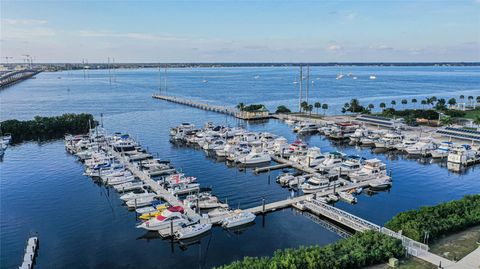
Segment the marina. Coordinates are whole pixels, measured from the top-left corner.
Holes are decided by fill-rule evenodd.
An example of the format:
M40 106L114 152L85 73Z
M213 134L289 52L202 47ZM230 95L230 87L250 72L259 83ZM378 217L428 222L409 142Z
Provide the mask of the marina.
M107 130L125 130L149 151L132 154L105 148L120 164L133 169L134 177L146 179L135 186L126 182L106 188L82 175L84 164L72 156L64 154L64 142L29 143L9 147L1 170L9 178L16 177L18 186L10 185L7 181L3 187L10 193L4 198L5 212L23 223L22 215L28 212L30 221L43 221L47 227L35 227L42 235L42 250L36 261L39 268L68 266L72 262L83 268L90 263L76 257L94 255L98 261L89 261L98 266L118 266L129 263L134 257L148 257L164 252L164 265L184 267L200 265L207 268L229 262L234 252L225 246L235 244L249 246L258 239L272 244L264 248L250 247L241 255L269 255L278 248L317 244L324 245L335 241L342 237L334 232L335 225L351 231L351 227L327 218L326 213L313 215L329 219L326 224L307 216L310 212L308 200L314 193L304 195L296 189L293 196L290 189L274 183L276 178L288 170L295 176L296 169L307 177L319 172L313 167L307 167L308 162L289 160L289 156L271 156L271 162L264 167L229 166L200 150L170 143L168 139L171 127L187 121L201 127L207 121L223 123L226 115L166 102L158 109L158 100L149 97L149 90L141 90L132 97L105 103L109 95L120 89L105 89L105 93L84 87L92 100L116 113L103 118ZM319 147L322 154L337 151L347 156L358 155L367 159L378 159L387 166L387 175L392 169L393 185L386 191L369 191L369 180L345 186L335 186L337 192L348 191L363 186L363 193L353 196L358 199L357 204L341 201L335 203L335 207L381 227L393 214L423 205L435 204L448 199L454 199L477 190L476 165L472 165L461 174L449 173L446 168L447 157L442 158L444 162L422 162L423 156L411 158L393 151L380 152L327 139L324 135L304 134L300 139L311 147ZM199 234L201 239L192 238L195 243L181 250L181 240L171 243L171 230L169 226L155 232L146 232L135 227L139 222L140 213L135 212L134 205L129 211L115 190L123 194L130 192L128 186L152 191L157 188L159 198L164 196L177 206L187 207L153 179L168 175L176 171L197 177L199 186L211 187L212 193L233 210L238 209L256 214L255 224L232 232L221 228L220 222L227 216L210 217L208 221L199 215L204 226L192 226L190 230L181 231L181 227L174 225L173 234ZM290 144L299 138L287 125L272 118L269 122L245 124L245 130L258 133L268 132L285 137ZM20 187L31 192L29 196L39 204L29 210L30 199L11 203L9 194L21 192ZM146 168L151 163L141 159L149 154L151 159L169 160L172 167L168 170ZM51 240L44 240L59 232L64 234L64 243L74 255L56 248ZM23 94L15 87L43 82L42 77L57 74L41 73L36 80L22 82L3 93ZM1 244L10 244L20 251L24 248L22 241L9 236ZM63 203L53 204L42 197L53 190ZM18 261L22 254L8 248L9 256L17 258L9 264L19 266ZM146 258L138 262L138 266L152 266L157 262ZM318 201L328 198L333 189L317 193ZM83 247L96 241L98 255ZM83 104L71 101L68 106L81 111ZM77 216L65 218L58 212L78 212ZM31 182L28 171L38 172L38 180ZM40 168L46 163L58 169L44 171ZM19 116L31 117L20 105ZM71 91L79 102L85 95ZM113 249L122 256L114 260L111 253ZM66 83L70 80L66 77L55 82ZM2 220L2 230L11 228ZM292 227L304 227L298 232L292 232ZM44 210L52 207L56 209L51 214ZM374 71L380 77L386 77L380 71ZM301 208L305 210L302 214L294 212ZM143 100L142 96L148 98L138 103L131 100ZM15 171L8 167L16 163ZM157 127L160 118L163 128ZM45 81L47 88L53 81ZM155 107L154 112L144 107ZM46 92L37 92L31 98ZM20 175L17 169L27 172ZM219 223L209 228L207 224ZM21 230L22 236L29 231ZM347 173L341 172L343 179ZM296 205L303 200L304 205ZM208 251L208 259L203 258ZM333 168L332 173L340 172ZM170 239L164 240L162 234Z

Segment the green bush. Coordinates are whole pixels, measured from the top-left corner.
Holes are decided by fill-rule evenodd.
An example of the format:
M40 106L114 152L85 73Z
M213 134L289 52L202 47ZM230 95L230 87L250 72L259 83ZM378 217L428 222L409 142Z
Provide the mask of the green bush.
M286 107L287 106L281 105L277 107L276 113L291 113L291 110Z
M288 268L303 269L326 269L359 268L371 265L385 262L391 257L400 257L405 253L401 241L378 232L370 231L359 233L351 237L323 247L318 246L302 247L294 249L277 250L271 258L267 257L246 257L241 261L236 261L218 268L230 269L251 268L259 269L264 268L286 269Z
M63 137L66 133L79 134L87 133L89 130L89 121L92 127L96 126L96 122L91 114L85 114L65 114L61 116L45 117L36 116L33 120L22 121L16 120L7 120L0 123L0 127L3 134L11 133L13 143L17 143L30 140L43 140L59 138Z
M464 117L466 114L466 112L459 110L447 110L443 113L451 117Z
M440 204L436 206L429 206L418 209L400 213L385 224L385 227L395 231L402 230L403 234L417 241L423 241L425 231L428 231L430 240L434 240L446 234L462 230L472 226L480 224L480 195L466 195L463 199Z
M415 110L411 109L401 110L396 110L392 108L386 108L382 113L383 116L388 117L394 117L392 116L405 118L409 117L414 118L422 118L430 120L437 120L439 117L439 113L433 110L419 110L421 109Z

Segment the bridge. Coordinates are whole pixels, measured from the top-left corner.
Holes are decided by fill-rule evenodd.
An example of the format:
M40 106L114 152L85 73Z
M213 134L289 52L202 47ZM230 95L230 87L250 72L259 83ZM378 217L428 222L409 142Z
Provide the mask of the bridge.
M358 232L362 232L370 230L374 230L398 239L402 241L402 245L406 248L407 253L432 264L436 266L440 264L445 267L449 267L455 264L454 262L432 253L429 250L428 245L418 242L399 233L373 223L347 212L324 203L318 201L314 199L305 200L305 207L311 212L318 215L324 216L334 221L352 229Z
M0 88L3 88L11 85L24 80L32 77L41 72L40 70L34 69L24 69L22 70L18 70L6 72L2 72L0 75Z

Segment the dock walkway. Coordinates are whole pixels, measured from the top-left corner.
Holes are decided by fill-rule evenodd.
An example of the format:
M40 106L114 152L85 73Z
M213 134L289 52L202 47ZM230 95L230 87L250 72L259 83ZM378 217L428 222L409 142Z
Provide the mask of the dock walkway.
M167 101L179 104L185 105L204 110L211 111L228 115L241 119L248 120L255 120L272 118L271 114L265 115L258 115L247 113L243 113L237 109L225 106L221 106L208 104L187 99L171 96L162 95L158 94L153 94L153 98Z

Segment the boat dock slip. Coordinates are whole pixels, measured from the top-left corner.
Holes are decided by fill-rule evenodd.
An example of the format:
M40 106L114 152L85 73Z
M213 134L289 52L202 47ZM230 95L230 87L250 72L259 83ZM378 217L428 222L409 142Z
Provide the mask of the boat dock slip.
M287 164L277 164L279 165L275 165L266 167L262 167L256 168L254 169L254 173L258 173L267 172L280 169L291 167L291 165Z
M318 173L315 169L305 166L303 166L295 162L293 162L283 158L275 156L271 156L272 160L273 160L278 163L287 165L301 171L305 172L309 174L318 174Z
M38 247L38 237L35 236L28 238L22 265L18 268L23 269L29 269L33 268L34 264L35 257L37 253Z
M269 114L256 115L249 113L243 113L235 108L232 108L224 106L211 105L204 103L176 97L172 96L168 96L156 94L154 94L152 98L163 100L175 103L185 105L204 110L230 115L240 119L249 120L268 119L273 117Z

